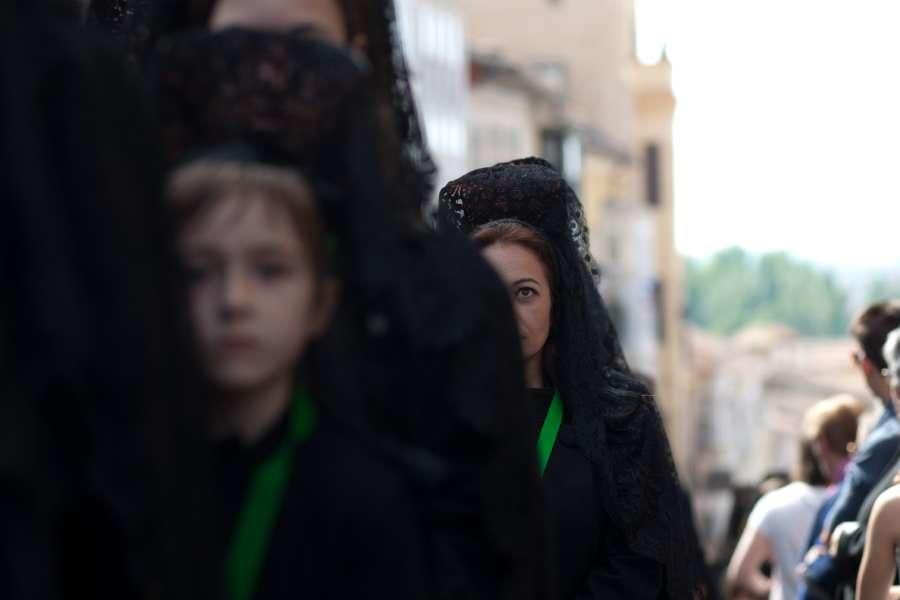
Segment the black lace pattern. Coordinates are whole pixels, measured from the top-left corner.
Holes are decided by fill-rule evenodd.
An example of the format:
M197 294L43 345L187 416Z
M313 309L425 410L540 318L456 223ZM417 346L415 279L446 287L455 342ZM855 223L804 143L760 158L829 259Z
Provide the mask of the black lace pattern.
M633 550L666 566L666 581L670 598L692 598L697 584L699 550L692 546L691 525L660 414L651 393L631 372L621 350L615 329L595 284L583 210L577 196L555 169L542 159L529 158L476 170L446 185L440 193L439 225L469 233L480 226L499 219L516 219L532 226L548 237L555 251L560 272L556 298L555 319L550 339L555 349L555 375L568 412L572 415L577 443L594 465L603 495L602 508L622 527Z
M359 24L361 32L367 39L366 58L369 64L371 94L376 103L383 104L389 117L383 122L378 142L384 152L399 155L391 159L400 161L400 166L387 172L396 191L392 200L396 209L416 219L432 196L436 166L431 156L421 125L398 23L394 0L371 0L371 6L363 8L355 5L358 0L341 0L341 5L348 23L351 12L365 15L365 22ZM215 0L95 0L90 7L89 23L95 29L111 36L125 51L130 62L142 67L160 39L190 31L204 29L215 6Z
M418 178L418 200L423 203L429 200L433 191L433 178L436 172L436 166L430 154L420 120L411 81L411 76L405 56L396 14L396 8L393 0L379 0L383 26L387 29L389 44L390 68L386 78L389 82L396 126L402 147L403 155L412 167Z
M302 29L280 34L234 28L219 32L188 33L161 40L156 54L159 109L167 158L174 162L194 150L239 140L255 142L275 149L293 158L298 165L313 159L317 148L334 132L340 121L340 106L364 81L365 67L354 63L349 53L312 39Z

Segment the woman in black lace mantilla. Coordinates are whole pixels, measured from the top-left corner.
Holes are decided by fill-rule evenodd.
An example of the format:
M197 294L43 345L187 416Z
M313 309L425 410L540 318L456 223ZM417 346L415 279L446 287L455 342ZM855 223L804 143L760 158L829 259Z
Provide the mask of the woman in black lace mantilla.
M439 212L440 226L470 233L510 288L526 355L534 336L540 336L536 368L525 367L539 430L539 460L547 460L543 477L550 521L556 541L558 591L561 598L691 598L695 595L700 554L690 537L691 525L658 409L646 387L631 373L621 351L615 330L595 285L581 203L561 176L545 160L530 158L476 170L452 182L441 191ZM532 319L536 305L544 302L546 329ZM537 272L529 275L527 261L535 261ZM555 410L562 421L555 430L552 425Z

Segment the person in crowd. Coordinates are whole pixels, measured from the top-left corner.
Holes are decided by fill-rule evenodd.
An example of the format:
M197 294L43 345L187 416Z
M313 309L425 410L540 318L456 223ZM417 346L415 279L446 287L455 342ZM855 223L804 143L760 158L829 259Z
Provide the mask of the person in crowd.
M335 276L320 210L344 193L328 175L346 172L339 164L345 138L329 128L345 122L332 112L345 109L362 73L344 52L312 38L233 30L222 35L202 33L170 40L159 52L159 103L168 155L174 166L166 194L177 223L197 346L213 391L209 428L216 444L221 561L226 598L293 598L301 581L305 593L320 597L428 597L426 556L418 509L403 470L348 418L346 399L332 397L313 366L313 347L325 334L337 302ZM278 89L265 89L266 73L257 80L230 71L235 64L260 65L286 52L293 60ZM235 58L227 70L215 69L215 55ZM297 111L298 88L306 91L309 104ZM266 117L280 125L276 130L266 127ZM329 78L320 77L325 64L330 66ZM245 102L265 95L267 103Z
M900 487L895 485L881 494L875 504L867 529L865 547L856 588L856 600L895 600L900 598L900 586L895 585L898 567L896 560L896 553L900 543Z
M308 364L316 401L371 442L372 452L385 452L415 488L415 514L422 540L429 594L474 597L544 597L549 593L542 509L528 421L522 407L521 365L510 358L516 345L514 323L503 288L491 270L461 238L431 236L411 228L387 202L388 185L379 140L382 134L367 74L356 57L307 30L272 31L230 27L219 31L199 30L161 39L156 64L161 117L170 158L176 162L193 153L247 136L275 151L278 164L298 165L318 183L317 203L332 239L343 294L336 320Z
M868 358L870 352L876 357L880 356L880 351L877 351L876 345L877 339L873 336L863 319L857 318L851 327L851 333L857 342L857 346L852 353L851 358L853 363L863 374L869 387L873 391L874 400L860 418L860 425L858 431L858 447L862 443L884 414L885 400L890 397L890 392L883 378L878 377L879 372L884 369L880 360ZM875 306L892 304L892 302L884 302L873 305Z
M217 463L224 555L226 597L235 600L294 597L300 581L304 592L319 597L425 597L423 557L413 498L400 471L371 453L358 435L311 398L305 358L311 345L324 334L336 301L336 282L329 266L325 236L310 184L295 171L271 162L252 147L231 147L209 152L174 171L167 196L177 216L180 249L189 286L189 305L204 370L214 390L209 430L218 443Z
M425 491L420 497L430 516L436 568L446 588L499 586L498 595L520 598L545 596L550 588L540 483L532 458L530 420L525 410L515 327L502 284L462 236L430 231L422 216L432 199L434 166L422 134L399 35L393 0L330 0L246 2L204 0L143 2L136 0L97 0L91 21L112 31L138 63L154 73L153 58L146 59L146 49L159 46L175 33L213 28L218 35L239 27L285 35L306 35L350 50L356 62L368 68L363 83L371 130L344 148L355 155L325 166L326 171L341 163L348 170L332 178L339 181L354 180L359 188L344 201L324 204L322 213L337 242L344 298L317 369L330 395L356 399L356 418L406 451L404 460ZM277 61L264 65L281 73L286 66ZM230 56L240 63L240 49L233 48ZM422 405L422 390L428 390L429 403ZM356 376L348 376L348 364L354 365ZM318 96L326 103L335 101L326 94Z
M527 158L476 170L446 185L440 192L439 221L441 227L467 232L506 285L517 320L526 382L537 435L537 452L556 549L559 598L691 598L697 590L699 550L690 543L690 522L657 408L647 390L629 370L591 272L588 239L580 202L560 174L542 159Z
M840 480L845 466L855 446L857 419L861 406L854 398L846 396L837 396L818 403L808 410L804 418L803 437L800 442L798 464L793 482L765 494L754 506L729 565L727 573L728 597L766 597L780 600L796 598L799 577L794 569L803 557L806 539L817 511L825 498L828 485ZM771 576L764 575L763 568L766 564L771 565Z
M186 316L177 301L179 292L174 254L162 205L159 145L148 106L118 55L84 33L71 6L59 0L16 0L0 3L0 192L4 204L0 225L0 271L3 281L0 315L0 599L15 600L155 598L188 599L212 598L211 536L209 462L202 436L202 387L195 373Z
M896 553L900 539L900 489L897 485L898 481L898 463L895 463L886 475L885 487L875 491L878 495L867 521L861 521L862 528L865 532L865 545L856 586L857 600L880 600L900 598L900 587L891 585L896 581L897 571ZM889 335L884 347L884 358L887 364L886 372L895 406L900 403L900 329L896 329Z
M895 585L898 568L896 553L900 543L900 489L896 484L878 496L873 508L866 535L864 552L856 586L856 600L895 600L900 598L900 586Z
M816 541L807 553L801 568L806 585L800 592L801 599L809 594L830 594L843 582L855 580L855 563L836 560L827 548L841 546L841 538L846 530L840 529L833 540L832 535L841 523L857 520L858 514L868 496L893 463L900 444L900 427L891 398L890 387L883 371L887 367L882 350L889 333L900 325L900 301L886 301L869 306L854 319L850 329L858 345L854 359L873 394L879 399L885 410L847 467L845 475L833 498L829 499L822 516L822 525L810 534Z

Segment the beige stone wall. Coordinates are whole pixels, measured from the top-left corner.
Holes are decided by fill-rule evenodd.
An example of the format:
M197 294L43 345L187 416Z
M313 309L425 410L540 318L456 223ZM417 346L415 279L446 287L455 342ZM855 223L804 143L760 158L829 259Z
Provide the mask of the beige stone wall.
M489 52L497 51L507 58L524 66L540 61L557 61L567 65L571 113L574 118L603 129L624 147L628 148L633 128L631 96L627 83L627 66L632 55L632 13L631 0L457 0L457 5L463 14L468 42L480 51Z
M528 93L520 89L489 82L477 85L470 91L469 152L469 170L491 165L496 163L538 154L540 150L539 128L535 117L533 103Z
M643 158L646 145L654 144L659 150L659 204L657 208L657 260L659 276L663 291L662 313L664 336L659 349L659 370L660 404L665 414L676 459L683 465L694 431L691 407L684 405L688 402L690 383L684 372L682 321L682 262L674 247L674 203L672 125L675 103L671 90L671 72L669 63L665 60L655 65L633 65L630 78L633 91L636 120L634 143L634 155ZM642 176L638 185L641 198L646 197L645 180Z

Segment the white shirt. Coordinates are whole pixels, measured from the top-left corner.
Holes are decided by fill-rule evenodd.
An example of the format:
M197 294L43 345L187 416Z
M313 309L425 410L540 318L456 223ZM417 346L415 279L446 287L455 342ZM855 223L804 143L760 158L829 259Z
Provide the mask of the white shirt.
M748 519L747 527L759 530L770 542L774 556L772 588L769 596L770 600L792 600L796 597L799 580L795 570L802 559L815 516L825 499L828 491L823 487L814 487L804 482L798 481L764 495L754 507Z

